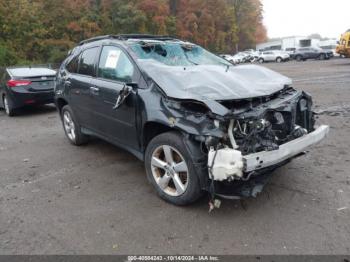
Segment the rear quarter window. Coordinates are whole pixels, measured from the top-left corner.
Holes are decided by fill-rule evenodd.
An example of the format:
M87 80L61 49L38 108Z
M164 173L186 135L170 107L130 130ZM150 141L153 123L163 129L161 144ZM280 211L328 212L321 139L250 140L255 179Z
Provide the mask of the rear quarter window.
M66 68L68 72L72 73L76 73L78 72L79 56L74 57L67 65Z

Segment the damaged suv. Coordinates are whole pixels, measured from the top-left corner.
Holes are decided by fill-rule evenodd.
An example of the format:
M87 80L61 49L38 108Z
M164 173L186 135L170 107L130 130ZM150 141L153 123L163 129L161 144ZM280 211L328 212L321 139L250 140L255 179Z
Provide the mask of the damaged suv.
M65 133L71 143L77 146L86 143L89 136L98 137L127 150L144 162L148 178L161 198L176 205L185 205L195 202L206 190L212 197L219 196L229 198L234 198L254 196L262 190L272 171L304 152L308 147L322 140L329 131L329 127L323 125L315 129L315 123L311 97L307 93L294 89L290 79L263 67L252 65L236 66L194 44L169 37L142 35L108 35L85 40L72 50L59 69L55 90L55 101L61 117Z

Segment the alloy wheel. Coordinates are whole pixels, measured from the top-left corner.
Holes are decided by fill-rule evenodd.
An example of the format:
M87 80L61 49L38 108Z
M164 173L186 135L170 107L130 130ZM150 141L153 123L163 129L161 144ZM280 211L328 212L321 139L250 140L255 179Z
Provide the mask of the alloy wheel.
M177 197L185 193L188 186L189 180L189 170L185 160L183 156L174 148L170 146L166 145L162 145L155 149L152 155L151 162L151 168L153 177L156 183L161 190L168 195Z
M63 115L63 121L65 130L68 137L71 141L75 142L76 138L75 127L75 125L72 119L71 114L67 111L65 111Z

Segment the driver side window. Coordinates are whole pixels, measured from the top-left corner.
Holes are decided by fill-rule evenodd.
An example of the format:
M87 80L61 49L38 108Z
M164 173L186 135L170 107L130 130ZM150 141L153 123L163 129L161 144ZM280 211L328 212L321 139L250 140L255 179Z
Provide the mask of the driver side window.
M121 82L132 82L132 77L134 73L134 67L132 63L129 59L127 55L119 48L115 46L104 46L101 55L98 68L98 77L105 79L118 81Z

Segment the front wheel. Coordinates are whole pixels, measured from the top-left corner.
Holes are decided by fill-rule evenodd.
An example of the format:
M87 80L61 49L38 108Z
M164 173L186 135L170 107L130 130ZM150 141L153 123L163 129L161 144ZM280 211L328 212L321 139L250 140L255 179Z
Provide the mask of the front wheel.
M258 62L262 64L263 62L264 64L264 60L265 59L262 58L258 59Z
M174 132L168 132L155 137L149 144L146 150L145 159L145 166L148 179L156 190L158 195L164 200L175 205L181 206L190 204L198 200L202 193L199 182L192 159L185 145L181 134Z
M321 60L325 60L326 58L325 54L320 54L319 59Z
M69 141L74 145L79 146L84 144L87 143L88 139L87 135L82 134L80 126L76 119L70 106L67 105L63 107L61 112L62 122L64 129L66 135Z

